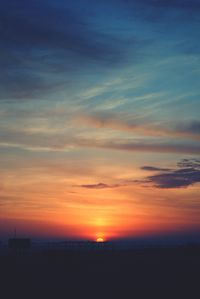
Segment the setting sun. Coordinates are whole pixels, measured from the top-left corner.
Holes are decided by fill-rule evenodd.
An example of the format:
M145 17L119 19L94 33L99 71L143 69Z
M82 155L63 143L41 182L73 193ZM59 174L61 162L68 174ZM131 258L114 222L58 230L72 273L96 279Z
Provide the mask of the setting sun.
M99 242L104 242L104 239L100 237L96 239L96 242L101 243Z

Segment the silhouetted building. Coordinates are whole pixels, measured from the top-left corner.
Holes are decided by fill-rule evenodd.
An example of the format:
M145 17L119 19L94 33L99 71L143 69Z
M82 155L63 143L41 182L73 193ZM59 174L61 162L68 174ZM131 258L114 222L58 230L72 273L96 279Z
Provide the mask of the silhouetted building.
M31 248L31 240L28 238L11 238L13 239L9 239L8 244L9 248L15 250L26 250Z

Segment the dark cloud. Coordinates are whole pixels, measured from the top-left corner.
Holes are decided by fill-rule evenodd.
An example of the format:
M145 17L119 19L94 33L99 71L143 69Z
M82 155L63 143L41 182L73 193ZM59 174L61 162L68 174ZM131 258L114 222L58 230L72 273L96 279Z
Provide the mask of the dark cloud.
M160 169L161 173L151 176L147 177L147 181L154 184L157 188L182 188L187 187L200 182L200 160L195 159L193 160L189 160L185 159L187 160L183 160L177 164L178 169L171 170L167 173Z
M157 188L163 189L184 188L200 182L200 160L196 159L182 159L177 165L177 169L160 168L151 166L143 166L141 169L149 171L159 171L160 173L152 176L148 176L145 180L130 180L122 181L117 184L108 184L102 183L83 185L79 186L79 187L91 189L102 189L115 188L129 186L136 184L141 184L141 183L145 185L151 183Z
M148 171L169 171L172 169L167 168L163 168L148 166L144 166L140 168L143 170Z
M200 167L200 160L198 159L182 159L181 161L177 163L178 167L181 168L195 168L199 169Z
M95 184L81 185L80 187L91 189L103 189L116 188L121 186L123 185L118 184L110 185L103 183L99 183Z

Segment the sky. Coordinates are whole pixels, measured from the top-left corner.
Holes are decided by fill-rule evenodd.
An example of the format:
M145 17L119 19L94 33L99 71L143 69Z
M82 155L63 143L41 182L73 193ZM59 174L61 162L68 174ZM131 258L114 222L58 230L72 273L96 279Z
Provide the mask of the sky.
M95 240L99 238L111 240L149 236L200 233L200 121L199 117L200 105L200 0L79 0L73 1L56 0L2 0L0 4L0 223L0 238L11 237L16 228L18 236L63 238Z

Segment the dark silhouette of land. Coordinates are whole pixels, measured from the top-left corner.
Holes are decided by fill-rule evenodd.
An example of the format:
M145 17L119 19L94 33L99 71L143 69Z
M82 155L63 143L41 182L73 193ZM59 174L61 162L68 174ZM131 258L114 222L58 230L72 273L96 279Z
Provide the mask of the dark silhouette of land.
M77 298L159 298L183 298L200 299L200 249L199 245L191 245L185 246L163 248L157 247L142 248L127 250L91 250L87 251L81 250L70 250L50 249L35 251L24 252L8 251L0 255L0 276L1 288L0 292L2 299L11 298L68 298L72 299Z

